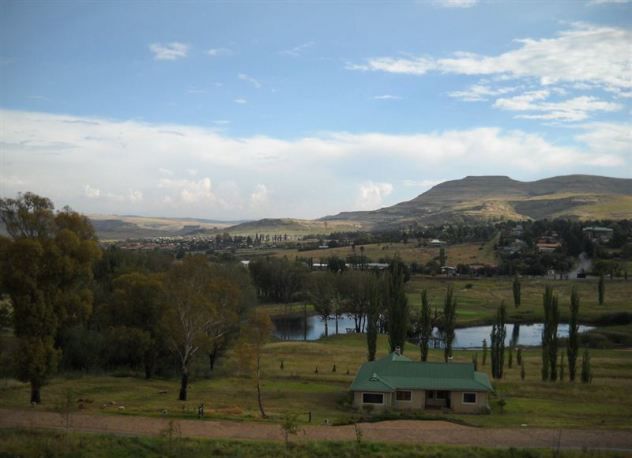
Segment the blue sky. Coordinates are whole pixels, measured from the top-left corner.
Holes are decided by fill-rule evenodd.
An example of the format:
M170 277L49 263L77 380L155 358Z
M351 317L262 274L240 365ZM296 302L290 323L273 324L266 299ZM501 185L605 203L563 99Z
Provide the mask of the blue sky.
M584 173L631 177L632 3L625 1L496 2L469 0L431 0L410 2L0 2L0 195L32 190L83 212L219 218L317 217L345 210L372 209L412 198L438 182L473 175L500 174L527 181L559 174Z

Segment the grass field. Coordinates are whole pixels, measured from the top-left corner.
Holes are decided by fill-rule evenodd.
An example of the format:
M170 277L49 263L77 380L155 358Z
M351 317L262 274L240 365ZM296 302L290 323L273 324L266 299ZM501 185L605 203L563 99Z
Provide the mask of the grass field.
M632 429L632 397L629 392L632 381L632 351L618 350L593 350L592 355L594 379L591 385L564 382L544 383L540 381L540 353L538 349L526 349L524 353L526 380L521 382L514 354L514 368L506 370L505 379L494 383L496 393L491 399L492 415L443 415L439 412L419 413L418 418L442 418L484 427L529 425L554 428L558 427ZM85 375L75 375L55 378L42 392L42 409L55 410L68 391L72 390L73 399L84 399L85 412L114 415L138 415L159 416L163 409L168 410L168 417L182 418L195 417L198 404L205 403L208 417L236 420L255 420L259 419L254 386L251 380L240 376L235 362L230 354L221 360L215 373L209 378L204 367L199 366L192 381L189 402L177 402L178 379L147 380L140 377L124 377ZM313 342L273 342L265 347L263 400L271 421L277 421L288 412L298 414L300 422L307 422L307 412L312 412L313 422L349 423L357 420L363 415L349 407L348 389L358 368L366 359L365 339L363 335L339 335ZM0 403L3 407L24 408L28 406L29 390L27 385L11 380L0 381ZM474 351L456 351L456 361L471 361ZM381 335L378 342L379 356L387 354L387 338ZM482 353L478 351L479 369L489 373L489 357L486 365L482 367ZM498 413L499 395L506 400L505 414ZM409 344L405 352L412 358L418 358L417 350ZM429 358L437 362L443 357L441 351L433 350Z
M370 244L364 245L364 255L376 263L381 259L391 258L398 256L406 263L416 262L421 265L426 263L439 256L439 248L418 246L413 240L408 243L398 243ZM496 265L493 241L485 243L468 243L452 245L445 247L447 256L447 265L454 266L461 264L483 264ZM302 251L294 249L277 250L274 255L279 257L286 256L291 260L296 256L307 258L313 258L315 262L322 261L331 256L336 256L344 259L354 253L350 246L333 248ZM361 254L359 245L356 249L355 254Z
M331 441L296 443L290 443L289 447L277 442L257 441L242 441L187 439L176 437L151 438L147 437L124 437L108 435L86 434L70 434L47 432L15 430L0 431L0 456L5 457L27 456L68 457L140 458L151 457L185 457L189 458L214 456L251 458L273 457L318 458L329 458L333 456L343 458L351 458L368 456L390 458L425 457L442 458L588 458L624 457L623 452L607 452L574 450L562 451L535 449L499 449L471 447L402 444L338 442Z
M596 322L608 315L625 312L632 313L632 281L616 280L606 280L605 304L598 305L597 279L569 280L521 279L521 305L517 308L513 305L512 283L511 279L503 278L459 279L435 278L414 276L407 286L408 298L411 309L418 310L421 305L420 291L427 289L431 304L441 309L445 292L449 284L453 285L458 302L457 311L457 325L462 326L477 324L491 324L500 303L504 301L507 307L509 321L526 322L543 321L542 295L546 285L551 285L559 297L559 306L562 323L568 320L571 288L576 285L580 296L580 322Z

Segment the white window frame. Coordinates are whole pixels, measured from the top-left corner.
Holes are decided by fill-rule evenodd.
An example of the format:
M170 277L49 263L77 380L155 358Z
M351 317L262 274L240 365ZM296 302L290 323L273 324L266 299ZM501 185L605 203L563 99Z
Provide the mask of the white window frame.
M477 404L478 400L477 393L475 392L463 392L462 395L462 403L464 404L473 405ZM465 396L466 394L469 395L474 395L474 402L469 402L465 400Z
M378 392L362 392L362 404L369 405L384 405L385 403L385 397L384 393ZM372 402L365 402L364 400L364 396L365 394L369 394L378 395L382 396L382 402L378 403Z
M398 402L412 402L412 390L396 390L395 396L395 400ZM410 397L410 399L405 399L401 400L397 399L397 394L399 393L409 393Z

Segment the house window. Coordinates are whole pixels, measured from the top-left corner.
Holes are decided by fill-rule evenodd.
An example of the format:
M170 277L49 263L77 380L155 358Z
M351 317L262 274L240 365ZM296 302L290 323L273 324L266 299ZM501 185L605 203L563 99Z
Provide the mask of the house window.
M383 394L381 393L363 393L363 403L366 404L383 404Z
M396 400L399 401L411 401L412 396L411 395L411 391L396 391Z
M466 404L476 404L477 400L476 393L463 393L463 403Z

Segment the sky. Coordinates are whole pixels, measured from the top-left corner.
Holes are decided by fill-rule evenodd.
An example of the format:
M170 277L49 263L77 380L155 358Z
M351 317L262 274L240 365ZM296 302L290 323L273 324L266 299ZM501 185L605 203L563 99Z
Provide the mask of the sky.
M13 197L28 190L51 198L59 209L66 205L84 213L184 217L232 220L271 217L315 218L343 211L376 209L413 198L438 183L471 175L505 175L524 181L577 173L632 178L632 2L625 0L510 1L460 0L393 1L227 1L223 2L99 1L89 2L0 0L0 197Z

